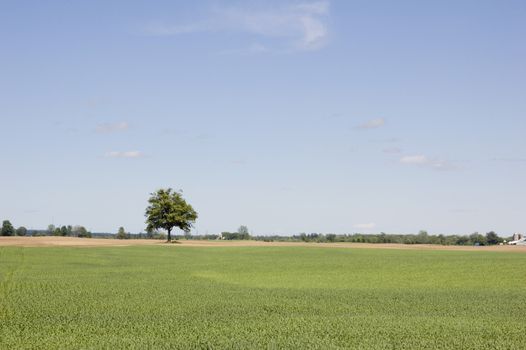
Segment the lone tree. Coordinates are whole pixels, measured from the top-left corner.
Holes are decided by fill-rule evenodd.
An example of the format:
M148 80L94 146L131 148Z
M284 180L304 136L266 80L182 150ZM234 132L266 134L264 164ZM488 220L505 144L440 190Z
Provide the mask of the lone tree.
M238 239L243 240L249 240L250 238L248 227L244 225L242 225L237 229Z
M2 224L2 227L0 231L0 235L3 236L14 236L15 234L15 230L13 226L9 220L4 220Z
M171 242L171 230L176 227L188 233L198 215L191 205L186 202L182 196L182 191L176 191L169 188L167 189L161 189L156 192L152 193L148 201L149 205L146 209L145 215L146 217L147 230L159 229L163 229L167 231L167 242Z
M87 231L87 229L83 226L80 226L73 228L73 232L80 238L90 238L92 237L91 232Z
M16 235L19 236L26 236L27 234L27 229L23 226L19 227L16 231Z
M126 239L127 237L127 235L125 231L124 227L119 227L118 232L116 236L117 239Z

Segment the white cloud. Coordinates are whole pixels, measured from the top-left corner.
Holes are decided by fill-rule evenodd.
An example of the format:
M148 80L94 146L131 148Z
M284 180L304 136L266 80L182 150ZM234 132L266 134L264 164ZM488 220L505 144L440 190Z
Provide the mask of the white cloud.
M439 159L431 159L424 155L411 155L407 156L400 157L400 163L408 165L413 165L425 167L430 168L436 170L455 170L459 168L457 166L447 161Z
M385 125L385 120L382 118L376 118L378 119L373 119L368 121L363 124L357 126L358 129L372 129L379 128Z
M261 39L279 39L278 48L274 42L274 49L281 50L315 50L321 48L327 42L328 32L326 21L329 15L329 9L330 5L328 1L320 1L316 2L308 2L291 6L281 6L273 8L257 9L245 7L223 8L211 12L208 19L202 20L197 20L192 23L179 25L169 25L158 22L151 24L145 28L146 34L160 36L171 36L202 32L219 32L224 31L248 33ZM267 52L271 50L266 45L258 44L260 48L265 47L264 51L253 47L252 52Z
M139 151L123 151L125 152L119 151L110 151L112 152L107 152L104 157L113 158L137 158L144 157L143 153Z
M420 165L427 164L429 163L429 159L426 156L422 155L413 155L409 156L403 156L400 160L401 163L406 164L413 164Z
M363 224L355 224L353 227L357 229L372 229L376 227L376 224L374 223L367 223Z
M96 130L96 132L101 133L108 133L120 131L124 131L129 129L129 124L126 122L120 122L116 123L104 123L97 125Z
M303 26L303 36L301 44L304 49L316 49L323 45L325 39L327 35L327 29L323 23L317 19L310 16L304 16L300 19Z

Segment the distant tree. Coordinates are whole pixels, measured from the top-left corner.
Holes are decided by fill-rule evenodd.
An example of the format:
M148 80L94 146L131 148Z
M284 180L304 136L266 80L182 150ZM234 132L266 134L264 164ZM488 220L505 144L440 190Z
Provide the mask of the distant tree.
M471 244L470 239L470 237L463 235L462 236L458 236L456 241L455 244L460 245L467 245Z
M83 226L79 226L77 232L77 236L81 238L91 238L91 232L90 232Z
M152 239L154 238L155 230L151 227L147 227L146 230L146 236L148 239Z
M56 227L53 232L53 235L56 236L62 236L62 233L59 227Z
M63 236L67 236L68 234L68 228L66 226L62 226L60 229L60 235Z
M47 234L50 235L54 235L55 231L55 226L53 224L49 224L51 225L48 225L47 230Z
M326 236L326 240L329 242L335 242L337 237L336 234L327 234Z
M238 228L237 233L238 235L237 239L243 240L247 240L250 239L250 234L247 226L242 225Z
M90 232L83 226L77 226L73 228L73 234L80 238L90 238L92 237L91 232Z
M428 232L424 230L420 230L416 238L416 243L419 244L425 244L429 243L429 239Z
M118 232L116 236L116 239L127 239L128 237L124 228L125 227L120 227L118 230Z
M473 245L485 245L487 244L486 237L481 234L480 235L477 231L469 236L470 243Z
M488 245L496 245L502 242L503 240L502 238L497 235L494 231L489 231L491 232L486 233L486 241Z
M32 236L36 237L39 236L46 236L47 234L47 230L30 230L28 233Z
M82 226L76 225L72 227L72 231L71 235L75 237L78 237L80 232L82 231Z
M171 242L171 232L174 227L176 227L188 233L198 216L198 215L191 205L184 200L181 193L170 188L166 189L161 189L154 193L151 193L151 196L148 200L149 204L145 212L147 227L153 229L163 229L168 232L167 241Z
M14 236L15 234L15 230L13 226L9 220L4 220L0 231L0 235L3 236Z
M26 236L27 234L27 229L23 226L19 227L16 231L16 235L19 236Z

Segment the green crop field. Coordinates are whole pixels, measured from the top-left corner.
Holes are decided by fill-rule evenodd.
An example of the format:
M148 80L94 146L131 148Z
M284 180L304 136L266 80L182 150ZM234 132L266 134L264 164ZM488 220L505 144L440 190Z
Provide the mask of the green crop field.
M81 248L17 248L0 247L0 349L78 349L249 348L306 348L409 349L526 349L526 254L515 253L322 248L318 247L222 247L203 248L174 246L144 246L139 247Z

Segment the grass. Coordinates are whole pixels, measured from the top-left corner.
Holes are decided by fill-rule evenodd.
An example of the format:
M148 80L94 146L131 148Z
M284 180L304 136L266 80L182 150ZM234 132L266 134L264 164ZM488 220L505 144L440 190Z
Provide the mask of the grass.
M140 247L86 248L0 248L0 349L64 349L261 348L333 349L340 348L377 349L526 349L526 273L526 254L516 253L347 249L299 247L203 248L172 246L145 246Z

